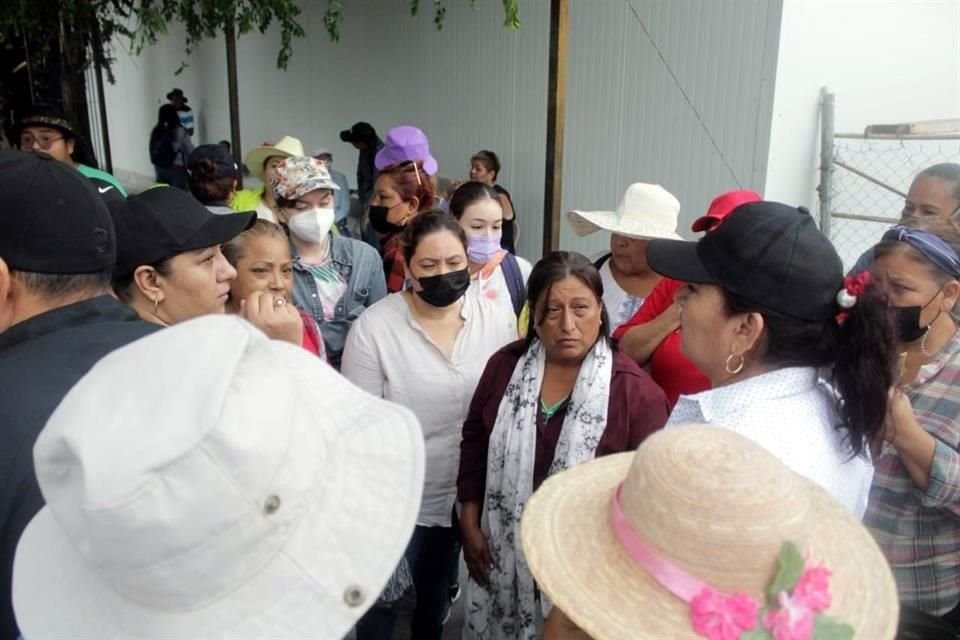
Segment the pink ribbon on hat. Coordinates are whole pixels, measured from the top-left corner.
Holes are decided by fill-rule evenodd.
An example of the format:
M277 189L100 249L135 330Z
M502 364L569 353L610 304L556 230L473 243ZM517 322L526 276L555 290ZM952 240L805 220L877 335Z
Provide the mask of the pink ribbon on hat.
M694 631L710 640L737 640L743 633L757 628L760 604L746 593L726 594L690 574L666 558L634 530L623 510L621 500L622 484L617 487L611 501L610 514L613 531L625 553L659 584L681 600L691 605L690 617ZM770 632L776 640L806 640L812 637L815 616L830 606L829 581L830 571L822 566L808 566L791 593L781 592L778 596L778 608L764 611L762 626Z

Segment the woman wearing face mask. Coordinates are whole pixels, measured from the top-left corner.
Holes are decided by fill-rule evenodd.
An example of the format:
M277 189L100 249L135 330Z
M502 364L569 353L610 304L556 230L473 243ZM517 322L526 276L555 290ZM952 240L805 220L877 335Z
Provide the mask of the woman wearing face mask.
M387 292L394 293L404 289L405 279L404 263L401 259L400 237L404 227L416 217L418 213L431 209L434 201L434 188L430 177L425 173L422 161L416 160L386 166L380 170L369 209L370 226L379 234Z
M471 294L488 298L507 306L518 317L526 299L526 283L532 268L528 262L501 248L503 213L497 192L487 185L479 182L466 182L455 191L450 202L450 212L458 221L466 234L468 245L467 252L472 283L470 290Z
M490 300L465 295L470 285L466 236L453 217L437 210L417 215L405 228L401 247L411 288L387 297L368 310L352 327L344 352L342 373L361 388L413 410L423 427L427 453L426 479L418 524L406 555L416 588L417 602L412 621L412 638L440 639L459 534L454 508L461 433L468 406L488 357L517 336L514 316ZM369 612L358 626L358 640L389 638L396 615L384 607Z
M662 390L628 357L614 348L609 339L609 322L602 301L603 286L597 268L581 254L556 251L536 264L530 276L528 298L532 312L525 340L504 347L488 361L464 423L458 484L464 554L470 574L466 597L467 623L465 638L536 638L535 586L520 552L519 518L528 497L548 476L599 456L635 449L646 436L664 426L669 411Z
M287 236L279 226L267 220L259 219L251 228L221 246L224 257L237 270L237 276L232 283L226 309L228 313L245 314L248 301L266 293L292 303L293 281L293 261ZM301 309L296 309L301 319L302 329L298 331L295 325L288 327L285 334L273 337L296 344L325 360L324 345L318 327L312 316Z
M960 235L950 222L943 221L922 231L899 226L887 232L876 247L872 271L886 290L896 311L898 342L903 367L898 386L892 393L882 436L874 457L876 471L865 520L892 567L902 603L943 618L955 629L960 628L960 451L960 334L950 312L960 297Z
M117 236L117 262L113 279L113 288L119 299L134 308L145 321L168 326L202 315L224 313L232 282L238 274L221 253L220 245L249 228L255 221L253 214L214 215L185 191L170 187L156 187L110 205ZM286 318L288 310L272 307L261 312L257 304L257 316L279 314Z
M279 207L278 218L289 229L294 273L293 299L296 305L309 312L320 328L329 362L338 369L348 331L352 324L363 312L386 294L379 257L371 247L359 241L330 233L335 218L333 192L338 188L321 162L309 157L295 156L282 160L271 177L271 186Z
M686 283L677 293L683 353L710 379L712 389L691 395L681 395L670 417L669 426L697 422L733 429L765 447L796 472L816 482L859 518L864 514L873 472L867 447L882 430L896 361L893 322L884 292L867 278L844 279L840 257L806 210L764 200L741 205L699 242L652 240L646 249L650 266L660 274Z

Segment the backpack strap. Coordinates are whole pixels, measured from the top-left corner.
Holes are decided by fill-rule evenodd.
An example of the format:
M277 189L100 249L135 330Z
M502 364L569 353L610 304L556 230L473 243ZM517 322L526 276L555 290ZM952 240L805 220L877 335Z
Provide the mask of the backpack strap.
M503 269L506 283L511 299L515 313L518 317L525 303L526 293L526 288L518 262L515 256L511 253L507 253L501 263L501 268Z
M598 270L610 259L612 255L611 253L607 253L599 258L594 262L594 265Z

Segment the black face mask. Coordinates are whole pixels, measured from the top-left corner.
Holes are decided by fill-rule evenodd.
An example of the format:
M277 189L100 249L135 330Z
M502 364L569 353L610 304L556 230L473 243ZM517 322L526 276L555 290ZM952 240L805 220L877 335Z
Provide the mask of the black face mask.
M385 234L402 231L403 227L392 223L387 220L388 213L392 207L386 207L372 204L369 208L369 219L371 227L377 232L381 234Z
M922 338L934 321L939 317L939 313L930 323L924 326L920 324L921 311L934 301L939 293L939 291L929 302L922 306L894 307L896 323L896 328L898 341L902 343L911 343Z
M466 292L470 285L470 277L469 270L465 269L433 276L422 277L416 280L423 289L414 292L429 304L436 307L446 307L458 301Z

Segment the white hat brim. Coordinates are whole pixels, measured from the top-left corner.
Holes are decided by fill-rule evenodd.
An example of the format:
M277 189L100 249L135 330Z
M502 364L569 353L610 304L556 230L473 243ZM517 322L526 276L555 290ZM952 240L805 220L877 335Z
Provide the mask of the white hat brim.
M281 157L285 158L292 157L296 154L274 147L258 147L251 150L247 155L245 159L245 163L251 175L263 182L264 164L269 157Z
M657 583L623 551L610 526L609 505L614 491L626 476L635 454L631 452L607 456L578 466L547 479L526 505L521 526L524 555L537 583L561 611L594 640L681 638L703 640L691 627L689 606ZM814 563L822 561L833 572L831 580L832 605L826 613L854 627L856 638L892 639L897 631L898 610L896 586L883 554L865 528L823 490L804 480L812 488L812 526L809 554Z
M307 511L292 530L276 532L287 537L280 550L238 588L211 602L198 602L188 610L162 609L133 601L114 591L77 551L47 506L27 526L17 549L12 596L18 624L25 638L146 638L170 640L204 638L342 638L376 600L406 550L419 508L424 478L422 430L409 410L372 396L354 386L328 367L323 375L304 379L299 410L315 418L307 423L311 429L323 431L323 460L317 463L313 493L303 506ZM293 344L288 346L291 358L314 357ZM348 590L362 594L359 602L347 596Z
M615 211L588 211L572 210L567 213L568 221L571 227L579 237L590 235L602 229L620 235L636 239L683 239L674 229L658 227L648 224L638 217L619 217Z

